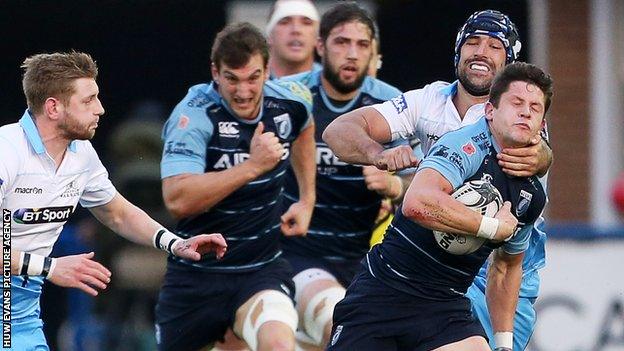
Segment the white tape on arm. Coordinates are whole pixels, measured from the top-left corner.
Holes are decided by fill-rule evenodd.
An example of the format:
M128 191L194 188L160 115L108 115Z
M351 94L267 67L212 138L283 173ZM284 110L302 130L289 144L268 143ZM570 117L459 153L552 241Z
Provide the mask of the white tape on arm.
M159 228L155 233L152 241L155 247L162 250L166 251L173 254L173 249L177 243L181 242L183 240L178 236L164 228Z
M477 237L480 237L492 240L495 236L499 225L499 220L495 218L483 216L477 233Z
M513 332L496 332L494 335L494 342L495 348L506 348L512 351L513 347Z

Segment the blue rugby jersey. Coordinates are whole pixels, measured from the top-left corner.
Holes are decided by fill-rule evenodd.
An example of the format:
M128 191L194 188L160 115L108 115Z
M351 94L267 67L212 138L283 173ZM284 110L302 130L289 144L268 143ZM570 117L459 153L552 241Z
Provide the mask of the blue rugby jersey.
M476 104L470 107L462 119L452 101L457 92L458 81L451 83L438 81L419 89L409 91L395 97L391 100L374 106L384 117L390 126L393 138L404 137L417 137L421 142L422 152L427 153L432 145L445 133L476 122L484 115L484 103ZM545 242L547 238L544 228L544 220L541 216L536 222L532 234L531 242L523 260L523 279L519 296L533 298L538 296L540 280L538 270L545 266ZM487 267L484 265L474 283L485 292L485 284ZM540 178L546 190L546 176Z
M197 174L222 171L245 161L249 156L251 139L259 121L263 121L265 132L273 131L288 152L275 168L235 191L206 212L179 221L176 230L178 235L187 238L198 234L218 232L223 234L228 244L228 253L218 262L213 254L207 255L198 262L187 261L170 255L169 259L214 272L232 272L253 271L276 259L281 253L279 246L281 208L280 203L284 177L289 164L290 145L310 123L311 99L308 89L297 82L277 83L269 81L264 85L262 107L258 117L250 121L238 118L229 108L218 93L215 83L197 85L190 88L188 94L174 109L163 130L164 149L161 164L161 177L165 178L186 173Z
M483 246L473 253L465 255L454 255L447 252L438 245L431 230L417 224L404 216L399 210L388 230L385 240L367 255L367 263L371 274L386 284L399 290L422 298L439 300L452 299L464 294L493 249L500 247L509 254L520 254L528 248L534 223L540 215L546 202L546 196L542 185L537 177L523 178L509 177L503 173L497 161L496 155L499 149L493 139L484 117L474 124L446 134L433 145L427 156L422 162L418 169L431 168L437 170L456 188L470 180L488 179L500 192L504 201L510 201L512 205L512 212L518 219L518 232L506 243L485 242Z
M309 87L313 97L313 113L316 129L315 139L317 148L316 153L317 174L316 183L316 202L310 226L306 237L284 237L281 242L285 251L299 255L333 260L360 259L369 250L369 241L380 206L382 197L375 192L367 189L362 172L362 166L348 164L339 160L321 137L324 130L338 116L361 107L380 103L399 94L399 90L377 79L366 77L357 95L344 106L336 107L328 97L322 87L321 80L322 70L313 71L287 77L282 80L298 81ZM298 189L293 170L288 169L284 195L286 208L298 200Z

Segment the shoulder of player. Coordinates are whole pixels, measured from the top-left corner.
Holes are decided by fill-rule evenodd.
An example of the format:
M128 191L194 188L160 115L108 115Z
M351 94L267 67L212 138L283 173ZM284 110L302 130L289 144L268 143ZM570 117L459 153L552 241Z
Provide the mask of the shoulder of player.
M210 105L215 105L219 103L218 95L211 84L200 84L192 86L189 90L187 94L175 107L165 125L164 130L165 132L175 128L182 130L201 129L210 129L211 124L206 112Z
M491 142L485 119L482 119L473 124L464 126L456 130L445 133L436 144L442 144L448 146L454 147L459 149L469 157L482 157L489 153L489 149Z
M362 85L361 92L367 94L376 99L384 101L389 100L401 94L401 91L397 88L389 84L378 79L366 76Z
M320 75L322 71L318 70L312 70L300 73L282 77L272 81L278 85L282 82L289 82L293 81L301 83L310 89L320 84Z
M312 105L312 95L309 89L301 82L294 80L278 80L274 81L266 81L263 92L265 97L271 98L275 98L283 100L291 100L303 104L307 110L311 111Z

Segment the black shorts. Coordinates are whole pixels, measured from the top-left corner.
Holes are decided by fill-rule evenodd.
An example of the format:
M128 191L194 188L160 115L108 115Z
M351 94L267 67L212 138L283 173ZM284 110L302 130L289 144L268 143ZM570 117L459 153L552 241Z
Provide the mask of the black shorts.
M283 292L292 298L294 294L294 284L291 278L291 267L285 260L279 259L254 272L222 274L206 272L196 268L169 261L164 281L156 307L156 335L158 350L193 351L222 339L227 328L233 326L236 310L257 292L264 290L275 290Z
M294 254L290 254L284 251L284 253L282 257L288 261L292 267L293 271L293 277L302 271L312 268L318 268L326 271L332 274L342 286L347 287L351 282L356 273L359 271L360 265L360 260L332 261L326 259L303 256Z
M347 290L346 297L336 305L333 317L332 336L327 350L336 351L356 350L360 351L373 350L382 350L387 351L402 350L426 351L473 336L481 335L488 340L480 322L472 315L469 300L463 297L447 301L438 301L428 300L409 295L387 286L375 278L363 267Z

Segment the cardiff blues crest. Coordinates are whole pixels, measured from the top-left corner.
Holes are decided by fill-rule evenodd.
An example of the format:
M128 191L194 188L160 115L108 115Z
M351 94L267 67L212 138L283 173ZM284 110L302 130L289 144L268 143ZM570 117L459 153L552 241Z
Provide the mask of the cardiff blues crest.
M290 135L292 131L292 125L290 115L286 113L281 115L274 117L273 118L276 128L278 136L283 139L287 139Z

